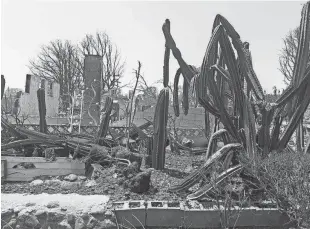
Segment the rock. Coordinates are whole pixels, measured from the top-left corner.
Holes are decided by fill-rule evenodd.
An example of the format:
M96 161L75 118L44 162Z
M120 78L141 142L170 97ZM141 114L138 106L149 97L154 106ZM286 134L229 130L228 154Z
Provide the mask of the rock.
M57 211L53 209L54 210L49 211L47 214L47 222L55 223L59 223L63 221L65 217L65 214L61 212Z
M88 221L87 226L86 224L87 228L93 228L98 224L98 220L95 218L91 216Z
M90 180L86 182L85 182L84 186L85 184L85 187L92 187L97 185L96 181L94 180Z
M77 217L79 218L76 218L75 223L75 229L87 229L86 225L85 225L84 221L81 217Z
M47 219L47 213L46 211L41 209L42 210L37 210L35 214L35 215L39 221L40 224L43 225L46 223Z
M57 179L53 179L51 180L45 180L45 184L51 186L59 185L63 182Z
M76 182L62 181L61 185L61 189L66 190L74 190L78 189L81 185L81 183L80 182Z
M184 172L186 173L190 173L193 169L194 168L190 165L189 165L185 168Z
M12 209L2 209L1 214L1 218L2 222L8 223L14 215L14 210Z
M37 229L41 228L40 224L38 220L35 215L34 215L27 213L23 213L21 212L18 216L17 220L17 224L22 228L32 228Z
M59 223L58 222L57 229L72 229L71 225L66 221L65 220L63 221Z
M59 202L57 201L51 201L45 206L48 208L55 208L59 207Z
M95 180L95 179L99 178L100 175L103 168L100 164L98 164L94 163L96 164L91 164L90 168L87 170L86 174L87 178Z
M30 184L30 186L36 186L43 185L44 182L42 180L38 179L39 180L33 180Z
M108 219L112 221L114 218L114 213L110 210L106 210L104 214L105 219Z
M67 214L67 222L73 227L74 227L75 221L75 215L73 214Z
M127 183L127 187L131 190L130 191L137 193L141 193L146 192L149 190L150 184L151 173L150 171L146 171L138 174L136 176L129 180L124 182L124 184Z
M23 206L18 206L14 208L14 213L17 214L23 210L24 209L26 208Z
M95 229L116 229L117 227L115 223L108 219L105 219L105 220L98 223L94 228Z
M87 178L86 176L78 176L78 180L84 181L88 179Z
M12 219L6 224L4 226L2 229L11 229L16 227L17 221L15 217L14 218L10 218Z
M65 177L64 176L64 180L72 182L77 180L78 178L78 176L74 174L71 174L69 175Z
M28 204L27 202L25 206L28 207L35 206L37 204L35 203L29 202Z
M100 221L104 220L105 219L104 214L105 216L105 212L104 207L99 205L100 206L96 205L92 207L89 213L90 215Z

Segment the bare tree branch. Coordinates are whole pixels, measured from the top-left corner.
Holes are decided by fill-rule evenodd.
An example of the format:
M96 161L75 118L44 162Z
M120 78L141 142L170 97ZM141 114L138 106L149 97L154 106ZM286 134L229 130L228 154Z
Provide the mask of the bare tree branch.
M284 82L288 85L289 85L292 79L294 68L293 70L295 63L295 59L297 52L298 42L300 34L300 30L299 27L298 27L293 30L289 31L288 35L283 39L284 45L284 46L281 51L279 59L280 67L279 69L284 76ZM308 65L310 62L310 56L308 56Z

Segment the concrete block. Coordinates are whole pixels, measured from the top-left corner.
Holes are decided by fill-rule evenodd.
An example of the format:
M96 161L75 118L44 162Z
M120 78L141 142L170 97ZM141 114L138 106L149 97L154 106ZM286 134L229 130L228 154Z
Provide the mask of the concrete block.
M183 216L183 212L180 208L180 203L175 202L157 201L149 201L147 207L147 218L146 222L148 227L158 227L158 226L162 227L177 228L182 220Z
M119 225L123 226L126 228L140 227L144 227L146 224L146 220L145 222L146 216L146 208L144 202L145 201L127 201L123 202L115 202L113 203L113 207L118 207L114 209L116 218Z

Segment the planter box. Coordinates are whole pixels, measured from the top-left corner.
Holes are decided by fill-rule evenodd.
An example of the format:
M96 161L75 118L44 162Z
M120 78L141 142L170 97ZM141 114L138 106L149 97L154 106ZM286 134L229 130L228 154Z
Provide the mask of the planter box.
M124 226L125 228L129 228L144 227L146 224L146 220L145 222L146 216L146 208L144 204L144 201L126 201L124 202L114 202L113 204L113 208L117 222L120 226Z
M274 208L266 208L262 209L260 208L256 208L255 214L254 217L255 221L254 222L256 226L269 226L278 227L290 221L288 217L285 213L281 213L278 209Z
M116 217L120 226L124 226L128 228L143 227L160 227L175 228L179 227L186 228L221 228L221 217L223 218L224 209L220 210L212 206L215 204L209 203L205 207L200 203L195 207L188 207L182 202L152 201L145 202L143 201L129 201L127 202L116 202L113 204ZM288 217L275 208L265 208L249 207L245 208L235 207L228 211L226 220L228 220L229 227L268 227L279 228L288 221Z

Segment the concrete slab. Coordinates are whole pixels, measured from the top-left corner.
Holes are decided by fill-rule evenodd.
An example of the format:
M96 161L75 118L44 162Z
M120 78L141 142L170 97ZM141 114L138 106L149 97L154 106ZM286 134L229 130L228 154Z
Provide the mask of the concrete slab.
M43 193L38 195L18 194L1 194L1 209L4 210L8 209L21 208L31 205L36 208L40 208L41 207L45 208L49 202L58 202L60 208L66 208L68 212L75 212L79 211L84 212L89 212L95 208L105 209L106 205L109 200L109 196L103 195L90 195L66 194L51 194Z

